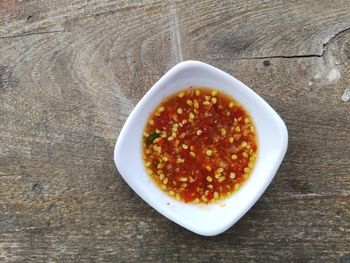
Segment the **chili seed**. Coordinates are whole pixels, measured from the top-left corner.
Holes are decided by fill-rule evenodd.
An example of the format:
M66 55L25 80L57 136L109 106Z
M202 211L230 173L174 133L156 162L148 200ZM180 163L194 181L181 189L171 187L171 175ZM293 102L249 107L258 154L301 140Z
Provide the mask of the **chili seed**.
M218 192L214 192L214 198L217 199L219 198L219 196Z
M208 156L212 156L213 153L212 150L208 149L207 151L206 149L206 155Z
M236 175L235 174L234 172L231 172L229 176L231 178L229 179L234 179Z
M235 160L239 157L235 154L233 154L232 156L231 154L231 159L234 160Z
M208 182L212 182L213 180L214 179L210 176L206 176L208 177L206 178Z
M197 109L199 108L199 104L198 100L194 99L194 108Z
M178 94L178 97L182 98L185 94L186 93L182 92Z

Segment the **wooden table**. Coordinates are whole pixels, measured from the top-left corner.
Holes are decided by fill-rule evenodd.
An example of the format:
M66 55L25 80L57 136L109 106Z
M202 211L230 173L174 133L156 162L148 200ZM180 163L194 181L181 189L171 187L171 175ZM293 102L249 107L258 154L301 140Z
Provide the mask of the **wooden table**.
M229 1L225 0L185 1L126 0L122 1L94 0L29 1L1 0L0 6L0 262L169 262L350 262L350 10L350 1ZM289 147L285 160L267 191L246 216L224 234L210 238L196 235L171 222L152 209L133 192L118 174L112 158L115 141L130 111L151 85L176 63L189 59L200 60L221 68L249 85L279 112L289 129Z

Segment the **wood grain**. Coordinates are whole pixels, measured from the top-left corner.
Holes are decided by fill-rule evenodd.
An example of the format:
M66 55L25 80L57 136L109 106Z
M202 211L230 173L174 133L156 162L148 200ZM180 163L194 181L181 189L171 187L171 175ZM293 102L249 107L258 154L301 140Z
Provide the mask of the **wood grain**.
M132 1L79 1L26 1L0 0L0 188L0 262L9 262L282 262L350 262L350 103L344 95L350 84L350 1ZM289 129L289 148L285 159L275 179L267 191L247 215L228 231L218 236L209 238L195 235L167 220L143 202L119 176L112 159L114 145L119 132L132 108L158 78L178 62L186 59L195 59L210 63L234 75L250 86L278 111Z

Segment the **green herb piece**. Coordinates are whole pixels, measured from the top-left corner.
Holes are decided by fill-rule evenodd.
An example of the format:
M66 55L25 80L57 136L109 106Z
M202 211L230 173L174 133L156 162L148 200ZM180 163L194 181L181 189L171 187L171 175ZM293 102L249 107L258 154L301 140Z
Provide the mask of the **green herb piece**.
M156 132L151 133L148 137L146 137L145 141L147 145L148 145L152 144L154 140L160 137L160 134Z

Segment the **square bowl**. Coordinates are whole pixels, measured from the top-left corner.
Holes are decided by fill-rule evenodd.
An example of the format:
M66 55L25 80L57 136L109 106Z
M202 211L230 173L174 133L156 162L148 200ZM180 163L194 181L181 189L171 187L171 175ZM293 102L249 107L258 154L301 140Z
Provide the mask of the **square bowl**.
M197 61L186 61L178 64L165 74L145 95L139 102L129 116L119 135L114 152L114 160L120 174L132 189L146 202L164 216L187 229L201 235L208 236L216 235L225 231L235 223L250 209L263 193L274 177L287 150L288 138L287 128L278 114L257 94L244 84L230 75L210 65ZM258 141L258 157L251 175L238 191L229 197L218 202L207 204L191 204L175 200L162 191L153 181L146 172L142 157L142 141L144 127L151 113L166 97L191 86L214 88L227 94L239 101L249 113L256 127Z

